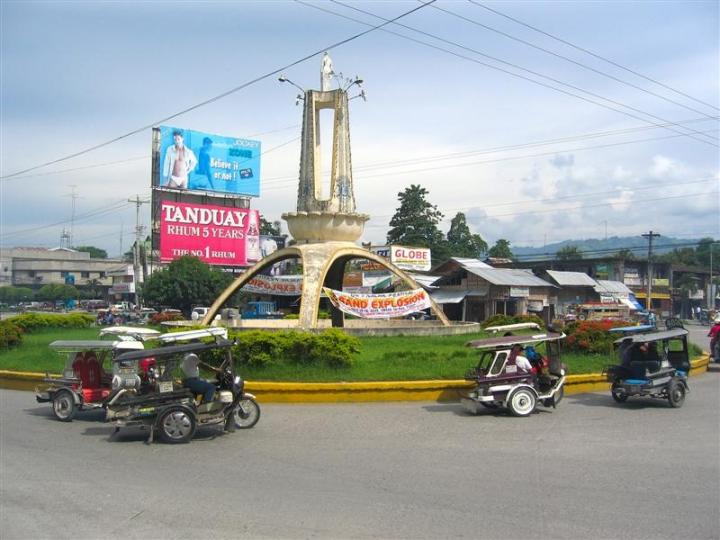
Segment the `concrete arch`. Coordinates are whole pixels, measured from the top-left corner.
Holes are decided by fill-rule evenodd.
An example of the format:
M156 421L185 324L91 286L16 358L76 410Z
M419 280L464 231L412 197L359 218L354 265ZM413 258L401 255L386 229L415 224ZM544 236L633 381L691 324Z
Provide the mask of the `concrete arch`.
M274 253L255 264L245 273L234 281L213 303L201 324L209 325L225 302L260 271L270 265L285 259L297 257L301 259L303 267L303 286L298 324L298 328L309 329L317 328L319 305L322 287L328 281L338 289L341 285L342 270L347 261L358 258L370 260L380 265L399 277L412 288L420 288L419 284L402 270L380 257L349 242L327 242L314 244L301 244L288 247ZM432 311L445 327L450 325L446 315L430 297ZM334 324L337 320L333 319L333 326L341 326Z

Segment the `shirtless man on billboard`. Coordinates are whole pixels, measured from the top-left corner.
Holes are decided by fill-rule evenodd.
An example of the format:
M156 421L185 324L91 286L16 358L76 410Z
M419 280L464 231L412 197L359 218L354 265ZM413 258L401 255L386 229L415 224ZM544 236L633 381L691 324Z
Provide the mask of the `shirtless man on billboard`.
M188 189L188 180L189 174L195 167L197 160L191 149L185 146L182 131L176 130L173 134L174 145L167 148L164 160L163 173L163 177L165 181L165 186L171 188L184 189Z

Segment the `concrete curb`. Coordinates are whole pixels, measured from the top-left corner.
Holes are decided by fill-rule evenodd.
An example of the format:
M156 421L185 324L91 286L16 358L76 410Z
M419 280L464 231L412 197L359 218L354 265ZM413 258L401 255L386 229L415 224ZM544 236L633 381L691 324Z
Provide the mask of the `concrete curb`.
M473 387L473 383L465 380L432 380L428 381L349 382L331 383L304 383L246 382L246 390L254 394L264 403L309 403L332 402L376 402L407 401L458 401L462 393ZM609 390L610 385L601 374L568 375L565 385L565 395ZM42 385L46 374L0 370L0 387L21 390L33 390L35 386ZM691 361L691 375L698 375L708 370L710 356L701 356Z

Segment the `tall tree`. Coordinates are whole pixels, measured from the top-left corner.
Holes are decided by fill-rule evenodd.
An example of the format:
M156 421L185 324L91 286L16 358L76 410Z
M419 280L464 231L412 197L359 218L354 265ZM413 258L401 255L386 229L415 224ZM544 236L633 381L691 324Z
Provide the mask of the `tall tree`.
M102 259L107 259L108 255L106 250L92 246L80 246L72 248L75 250L81 252L85 252L89 253L91 258Z
M511 259L513 258L513 254L510 247L510 242L505 239L499 239L492 248L488 251L488 255L493 258L502 258Z
M279 226L272 222L267 220L262 216L260 218L260 235L278 236L281 234Z
M583 258L583 254L581 250L576 246L571 245L567 245L562 248L556 252L556 257L560 260L575 260Z
M166 306L181 309L188 317L193 306L198 305L204 305L209 306L232 281L232 275L213 268L195 257L189 256L184 256L175 260L164 269L153 273L143 285L143 296L146 304L160 306Z
M480 235L471 233L464 213L458 212L452 220L447 235L448 252L452 256L478 258L488 250L487 244Z
M429 193L425 188L414 184L397 194L400 204L390 222L390 229L387 235L387 244L399 244L416 247L426 247L431 249L433 261L441 261L447 258L448 254L447 244L443 234L438 227L443 215L436 206L427 201L426 197Z
M705 267L710 267L711 251L712 249L713 261L713 265L716 267L720 267L720 242L710 237L707 237L700 240L695 251L697 263Z

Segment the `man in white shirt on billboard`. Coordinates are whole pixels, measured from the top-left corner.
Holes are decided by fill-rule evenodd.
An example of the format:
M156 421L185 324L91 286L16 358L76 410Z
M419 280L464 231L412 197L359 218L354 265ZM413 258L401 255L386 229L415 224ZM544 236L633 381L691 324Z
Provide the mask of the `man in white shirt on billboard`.
M182 130L174 130L173 135L174 145L167 148L165 155L163 167L163 173L164 185L170 188L187 189L189 173L194 169L197 163L197 159L191 149L185 146Z

